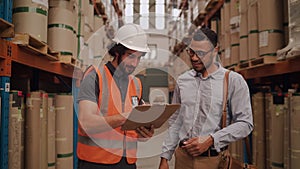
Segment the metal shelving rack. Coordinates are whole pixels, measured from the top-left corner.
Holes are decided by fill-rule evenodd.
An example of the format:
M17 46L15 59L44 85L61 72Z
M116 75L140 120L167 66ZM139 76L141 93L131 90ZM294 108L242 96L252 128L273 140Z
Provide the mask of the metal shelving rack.
M0 82L1 88L0 86L1 104L0 125L0 137L1 135L0 144L0 168L3 169L7 169L8 167L8 129L9 123L8 125L9 119L9 89L10 85L11 63L11 49L9 45L6 46L1 43L0 44ZM12 0L3 0L5 1L0 1L0 17L9 22L12 22Z

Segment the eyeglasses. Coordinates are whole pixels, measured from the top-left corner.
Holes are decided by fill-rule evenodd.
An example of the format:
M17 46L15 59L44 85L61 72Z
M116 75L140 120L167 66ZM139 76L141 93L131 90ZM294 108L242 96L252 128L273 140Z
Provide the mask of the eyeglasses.
M205 51L198 50L198 51L193 50L190 48L186 48L186 51L190 57L194 56L195 54L199 57L203 57L213 50L214 49L210 49L210 50L205 52Z

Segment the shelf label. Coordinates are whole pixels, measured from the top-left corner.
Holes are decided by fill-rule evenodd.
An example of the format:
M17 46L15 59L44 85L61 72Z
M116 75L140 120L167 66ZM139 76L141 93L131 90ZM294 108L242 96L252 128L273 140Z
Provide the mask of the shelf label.
M5 83L5 92L9 92L10 90L10 83Z
M268 31L262 31L264 32L260 32L259 35L259 47L264 47L268 46Z

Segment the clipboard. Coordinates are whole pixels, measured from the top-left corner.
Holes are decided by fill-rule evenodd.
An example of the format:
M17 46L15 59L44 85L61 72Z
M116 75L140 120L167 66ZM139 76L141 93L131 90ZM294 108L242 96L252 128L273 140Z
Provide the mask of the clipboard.
M169 118L176 110L180 108L180 104L154 104L152 105L140 105L135 107L130 114L128 118L122 126L121 129L124 130L134 130L137 128L142 126L150 128L151 125L154 125L154 128L159 128L163 125L165 121L169 119Z

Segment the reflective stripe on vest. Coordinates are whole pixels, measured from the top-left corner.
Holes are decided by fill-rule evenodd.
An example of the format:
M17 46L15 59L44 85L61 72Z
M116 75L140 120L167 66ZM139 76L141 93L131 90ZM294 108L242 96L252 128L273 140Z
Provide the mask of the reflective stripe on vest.
M87 136L84 132L79 132L78 141L77 154L80 159L92 162L105 164L109 164L116 163L120 161L123 154L124 146L126 146L126 154L127 162L131 164L136 162L137 134L135 131L127 131L124 137L125 132L121 130L121 127L120 127L107 131L95 134L91 134ZM97 71L99 82L99 88L101 95L99 92L98 104L100 112L99 115L102 116L108 116L118 114L122 112L122 104L120 92L109 71L106 66L102 69L93 68ZM139 80L133 76L129 76L129 82L124 107L124 113L132 110L131 98L136 97L141 98L141 84Z
M80 136L79 134L78 139L78 141L81 143L86 145L99 147L99 146L105 149L120 149L118 148L123 147L123 142L122 142L115 140L109 140L97 138L92 138L88 136ZM126 148L129 149L136 149L137 147L136 141L132 140L133 141L127 141L126 144Z

